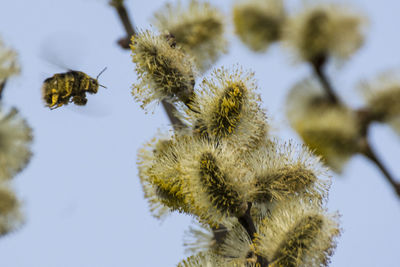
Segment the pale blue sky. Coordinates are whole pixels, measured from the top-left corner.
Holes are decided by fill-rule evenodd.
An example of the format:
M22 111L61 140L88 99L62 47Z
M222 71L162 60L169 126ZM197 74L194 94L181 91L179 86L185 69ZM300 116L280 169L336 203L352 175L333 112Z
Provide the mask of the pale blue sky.
M158 128L168 129L168 121L161 108L157 108L153 114L145 114L130 95L130 87L136 78L129 54L114 44L123 34L123 29L114 11L106 4L106 0L16 0L12 1L0 0L0 34L4 41L19 52L23 74L9 82L3 97L6 106L16 106L34 129L35 140L33 146L34 155L30 164L14 181L14 187L23 201L27 222L22 229L0 240L0 267L90 267L175 266L183 257L183 233L190 225L190 218L174 213L162 223L150 216L137 175L136 152L143 143L153 137ZM347 166L343 175L334 177L329 204L330 210L340 210L343 230L331 267L399 267L400 235L400 203L377 169L362 157L355 157ZM395 0L368 1L355 0L348 1L359 7L371 20L366 46L340 70L332 71L331 76L342 98L353 105L360 105L360 97L354 88L360 78L367 78L387 68L400 67L399 56L400 38L398 34L400 2ZM300 141L284 120L283 106L286 93L292 84L310 72L307 66L293 66L285 50L277 47L262 55L252 53L231 35L230 53L217 62L218 66L239 63L255 71L266 108L276 130L275 134L285 140L292 138ZM72 108L62 108L51 111L43 106L40 91L43 80L60 70L46 63L40 56L43 49L56 54L68 65L94 76L105 66L109 68L99 79L108 89L101 89L97 95L89 97L89 111L82 111ZM377 125L372 128L373 145L393 173L400 177L400 139L388 127ZM149 28L149 17L166 1L160 0L135 1L128 0L127 4L137 27ZM215 3L228 14L233 1L222 0ZM289 5L297 5L300 1L290 0Z

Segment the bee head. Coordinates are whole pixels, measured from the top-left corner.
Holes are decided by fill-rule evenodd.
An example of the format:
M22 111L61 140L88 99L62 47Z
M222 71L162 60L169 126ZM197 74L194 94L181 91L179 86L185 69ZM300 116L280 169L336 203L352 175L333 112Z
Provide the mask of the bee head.
M88 91L89 93L93 93L93 94L97 93L99 85L98 80L93 78L90 78L89 81L90 85Z
M98 87L100 86L104 88L108 88L98 83L98 79L103 72L108 68L106 67L97 75L96 79L90 79L94 81L90 81L92 86L92 84L95 86L96 90L97 91L93 93L97 93Z

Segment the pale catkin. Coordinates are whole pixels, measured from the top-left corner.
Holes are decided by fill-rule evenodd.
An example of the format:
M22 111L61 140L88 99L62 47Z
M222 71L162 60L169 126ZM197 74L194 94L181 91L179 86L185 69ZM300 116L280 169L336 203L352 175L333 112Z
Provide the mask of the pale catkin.
M352 156L360 151L359 142L361 134L361 127L355 113L349 109L343 106L330 103L325 93L317 81L310 79L306 79L296 84L291 90L287 98L286 107L286 114L291 125L301 137L306 145L318 155L322 157L323 161L336 172L340 173L343 169L344 165Z
M314 156L306 146L296 145L290 142L286 143L280 143L276 141L270 141L251 153L247 159L253 174L257 188L256 194L254 196L254 201L270 203L276 201L280 201L296 195L309 198L310 200L319 202L326 198L330 183L327 170L322 164L319 157Z
M32 130L24 119L20 115L17 109L14 108L7 112L5 110L3 106L0 106L0 181L9 180L25 168L31 157L32 153L30 148L32 140Z
M366 107L371 117L378 122L388 123L396 132L400 134L400 74L398 70L393 70L389 71L386 71L377 75L377 77L361 82L359 86L361 90L366 103Z
M167 35L156 35L148 31L143 31L136 36L132 37L132 60L136 65L135 69L138 76L139 83L133 85L132 93L137 102L142 102L142 108L154 101L159 102L165 99L175 101L179 100L185 103L190 103L195 82L195 78L193 68L193 63L179 48L174 46L173 41Z
M251 0L249 1L237 1L233 8L233 21L236 33L242 42L255 52L264 52L272 44L280 40L283 26L286 20L286 14L282 0Z
M339 235L341 231L338 225L338 215L335 214L331 215L326 213L326 211L314 205L300 199L293 199L276 206L271 212L271 215L265 218L263 222L259 227L259 231L255 242L256 252L268 258L272 266L277 267L293 267L328 266L333 250L336 246L336 239Z
M17 60L17 53L13 50L9 48L8 49L0 38L0 84L4 82L7 78L14 75L18 75L20 72L20 67Z
M331 57L339 61L343 61L348 59L352 55L361 47L364 41L364 34L367 23L365 17L361 15L347 6L331 3L322 3L318 4L305 5L302 10L291 16L285 27L283 36L284 44L294 52L298 60L311 62L313 63L323 58Z
M20 204L13 191L11 191L6 183L2 182L0 185L0 237L7 234L21 226L23 222L23 217L20 210Z
M155 14L153 20L155 25L161 32L165 32L172 35L175 39L178 46L192 57L197 68L202 72L210 68L219 58L223 54L227 52L228 43L225 34L225 27L224 14L210 3L205 1L192 0L183 5L182 1L178 1L174 4L168 3Z

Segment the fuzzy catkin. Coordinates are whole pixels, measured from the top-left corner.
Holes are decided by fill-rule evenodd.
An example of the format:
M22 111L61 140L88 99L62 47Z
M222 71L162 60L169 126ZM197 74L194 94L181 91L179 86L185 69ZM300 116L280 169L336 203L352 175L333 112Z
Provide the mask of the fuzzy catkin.
M20 117L19 112L14 108L7 112L5 112L4 108L0 105L0 181L4 180L8 180L15 176L18 173L23 170L30 160L32 153L30 148L32 140L32 130L24 119Z
M366 103L366 107L370 117L374 120L380 122L387 123L400 135L400 75L399 71L392 70L381 73L374 78L367 81L363 81L360 85Z
M244 71L240 68L236 67L231 70L223 68L217 69L212 72L211 76L204 79L200 85L200 89L196 91L196 96L193 100L192 106L194 111L187 110L187 119L194 129L195 133L216 140L222 140L242 150L250 150L261 144L264 140L268 130L265 113L261 106L260 98L256 91L257 87L253 73Z
M174 46L172 39L165 35L156 35L148 31L144 31L133 37L131 46L132 52L132 60L137 65L135 69L140 82L133 85L132 94L138 102L142 102L142 108L154 101L160 101L167 99L175 101L179 100L185 103L189 103L193 95L193 91L195 80L192 63L179 48Z
M282 0L253 0L249 1L240 1L235 4L233 8L233 20L236 33L244 44L254 51L259 52L263 52L273 43L280 40L283 26L286 20L286 16Z
M177 45L181 47L186 53L193 57L196 66L202 73L210 68L213 63L215 63L222 54L227 52L228 43L224 34L225 28L224 15L215 7L209 3L204 1L191 0L188 4L184 4L180 1L173 5L169 3L154 15L154 23L161 32L166 32L170 34L175 38Z
M2 183L0 185L0 237L16 229L21 225L23 221L23 217L19 209L19 202L14 193L8 188L6 184Z
M0 40L0 84L4 82L8 77L19 74L20 72L20 67L17 61L17 54L14 50L7 48L1 39Z
M303 140L306 145L313 150L317 155L321 156L324 162L336 172L340 173L343 169L344 165L352 156L360 151L359 142L361 134L361 128L354 112L343 106L330 103L323 89L319 83L312 79L306 79L297 83L291 90L287 98L286 107L286 113L290 123Z
M299 60L315 63L324 58L332 57L340 61L346 60L360 48L364 41L364 31L366 24L366 19L357 12L355 12L348 7L343 5L326 3L312 5L306 6L299 12L291 17L285 27L283 38L285 44L294 51Z

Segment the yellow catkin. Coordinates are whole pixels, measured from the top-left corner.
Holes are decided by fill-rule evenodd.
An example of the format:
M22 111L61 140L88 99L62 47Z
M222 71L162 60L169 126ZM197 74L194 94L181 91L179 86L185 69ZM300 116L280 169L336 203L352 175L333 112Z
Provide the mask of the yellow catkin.
M214 70L210 78L205 78L200 86L193 101L192 105L194 112L188 110L188 119L197 134L211 138L224 140L233 145L245 150L254 148L264 141L268 129L265 113L260 106L260 100L259 95L255 92L257 87L252 73L244 72L239 68L234 69L231 71L224 68Z

